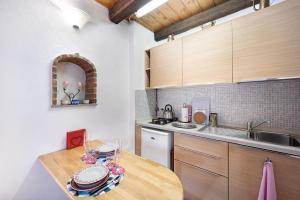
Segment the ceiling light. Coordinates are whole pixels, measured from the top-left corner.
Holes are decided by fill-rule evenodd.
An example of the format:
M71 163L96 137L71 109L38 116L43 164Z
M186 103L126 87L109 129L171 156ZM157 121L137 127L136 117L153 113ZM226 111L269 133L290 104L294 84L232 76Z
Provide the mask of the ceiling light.
M143 16L160 6L168 1L169 0L153 0L151 1L145 5L136 12L136 17L138 17L138 18Z

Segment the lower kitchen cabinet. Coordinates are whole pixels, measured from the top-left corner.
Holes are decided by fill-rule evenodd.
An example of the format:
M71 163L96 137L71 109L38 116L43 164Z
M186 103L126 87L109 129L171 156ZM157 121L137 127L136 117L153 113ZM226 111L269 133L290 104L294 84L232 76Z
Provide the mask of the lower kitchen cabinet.
M228 199L228 179L220 175L194 166L177 160L174 160L174 166L175 172L181 181L184 189L184 199L187 200L224 200Z
M228 143L184 134L175 133L174 138L174 170L182 183L184 191L184 199L189 200L227 200L228 198Z
M257 199L259 192L263 169L263 166L266 158L272 159L271 160L273 164L277 194L277 200L300 200L300 158L298 157L272 152L250 147L240 146L242 145L229 144L229 200L252 200Z
M228 177L228 160L222 158L201 153L203 152L199 152L192 150L186 149L175 145L174 150L175 159L195 166L201 168L205 170L208 170L221 175Z
M143 127L139 126L136 125L135 128L135 153L136 155L141 156L141 128Z

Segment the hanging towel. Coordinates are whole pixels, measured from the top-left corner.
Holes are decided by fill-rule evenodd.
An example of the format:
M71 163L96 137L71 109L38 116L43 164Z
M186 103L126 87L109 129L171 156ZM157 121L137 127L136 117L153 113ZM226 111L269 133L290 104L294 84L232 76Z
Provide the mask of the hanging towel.
M259 193L258 200L277 200L277 196L276 192L275 181L274 177L273 166L271 161L266 161L264 164L262 180L261 182L260 189Z

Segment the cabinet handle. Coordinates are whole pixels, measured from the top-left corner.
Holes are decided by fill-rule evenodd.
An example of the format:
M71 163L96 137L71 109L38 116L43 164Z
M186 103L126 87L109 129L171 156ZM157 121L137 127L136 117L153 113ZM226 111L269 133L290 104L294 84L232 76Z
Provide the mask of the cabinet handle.
M188 151L198 154L200 154L206 157L214 159L221 159L223 158L215 155L208 154L200 151L190 149L186 147L180 146L175 146L182 149Z
M292 79L296 79L300 77L298 76L290 76L292 77L288 77L272 78L266 78L256 79L250 80L252 79L248 80L242 80L238 81L238 83L242 83L257 82L266 81L275 80L279 80Z
M181 164L189 166L202 172L206 174L212 175L218 177L225 177L221 175L210 171L205 169L200 168L185 162L178 160L175 161L182 163Z
M176 87L180 87L180 85L172 84L171 85L167 85L155 86L151 86L152 89L156 89L169 88Z
M277 154L285 156L288 156L292 158L299 159L300 159L300 156L293 155L281 152L272 152L272 150L262 149L254 147L251 147L243 145L239 145L239 147L247 149L257 149L263 151Z
M155 140L155 138L153 137L149 137L153 140Z

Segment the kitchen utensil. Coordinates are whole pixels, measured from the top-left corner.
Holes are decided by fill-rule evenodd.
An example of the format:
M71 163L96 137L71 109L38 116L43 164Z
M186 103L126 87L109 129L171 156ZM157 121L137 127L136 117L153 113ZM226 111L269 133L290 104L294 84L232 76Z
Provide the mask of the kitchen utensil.
M194 116L194 121L198 124L203 124L204 123L206 119L206 115L202 112L199 111L195 113Z
M166 119L162 118L159 120L159 124L162 125L166 124L167 123Z
M210 125L213 127L217 127L217 115L218 117L217 113L210 113L209 118Z
M153 118L151 122L148 123L160 125L164 125L172 122L177 121L177 118L168 119L162 118L154 118L154 120Z
M187 104L183 104L183 107L181 109L181 122L189 122L189 110L187 106L185 105Z
M169 104L167 104L164 109L163 116L163 118L168 119L173 119L174 117L173 109L171 105Z
M192 105L187 105L188 109L188 121L191 122L192 120Z
M159 123L159 119L155 118L153 118L152 121L153 124L158 124Z
M204 123L206 125L210 124L209 123L209 116L208 118L210 111L210 102L209 98L201 97L197 97L192 99L192 110L193 122L197 123L194 117L197 112L202 112L206 117Z
M259 2L259 6L257 9L256 5L256 1L255 0L251 0L253 1L253 7L254 11L257 11L265 8L270 6L270 0L260 0Z
M74 181L78 184L91 184L99 181L106 177L108 175L109 171L107 167L103 165L95 165L97 166L93 166L85 168L75 173L74 178L73 176Z

